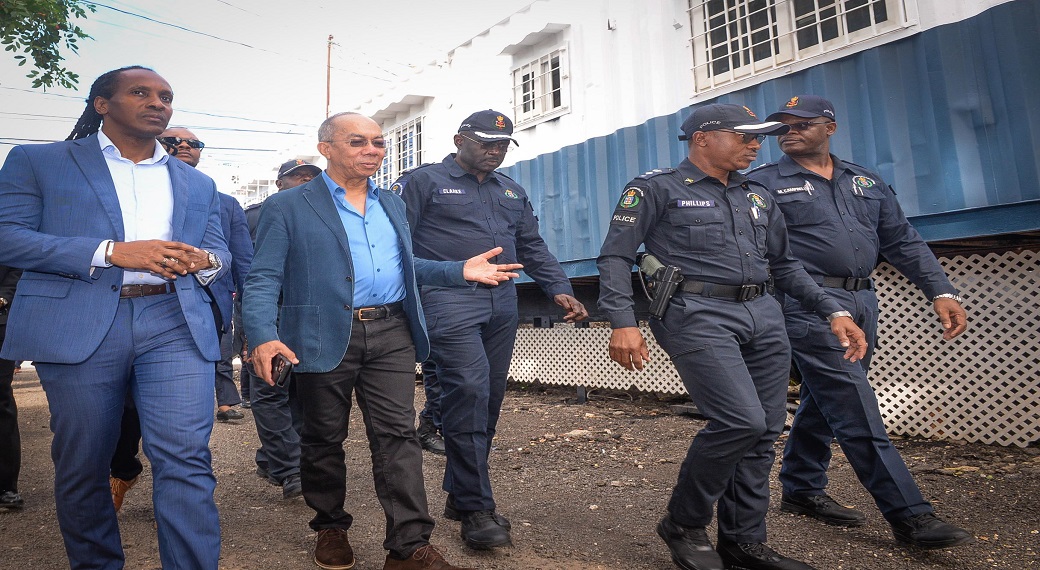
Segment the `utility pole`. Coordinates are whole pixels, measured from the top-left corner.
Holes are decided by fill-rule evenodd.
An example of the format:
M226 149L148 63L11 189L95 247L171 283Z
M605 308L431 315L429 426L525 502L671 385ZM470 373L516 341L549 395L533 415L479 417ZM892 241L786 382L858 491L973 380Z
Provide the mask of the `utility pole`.
M326 118L330 117L330 91L331 69L331 50L333 43L333 35L328 35L327 54L326 84Z

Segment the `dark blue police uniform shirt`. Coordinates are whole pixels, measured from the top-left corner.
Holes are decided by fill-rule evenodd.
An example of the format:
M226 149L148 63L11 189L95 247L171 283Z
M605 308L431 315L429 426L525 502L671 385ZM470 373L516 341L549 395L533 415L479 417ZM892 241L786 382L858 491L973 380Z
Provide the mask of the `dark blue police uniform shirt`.
M814 277L827 276L864 278L870 276L877 263L879 253L925 293L930 300L937 294L958 292L948 280L939 263L918 232L908 222L891 187L876 173L864 167L832 157L834 167L831 181L799 165L785 154L778 162L767 164L748 173L749 178L766 186L785 217L792 252Z
M726 285L762 284L772 275L776 286L824 316L840 310L840 306L815 284L791 254L782 217L765 188L736 172L730 174L727 186L704 173L685 158L678 168L653 171L638 177L628 184L616 207L597 263L600 273L600 306L614 328L636 326L632 297L631 272L640 243L664 264L678 267L686 279Z
M573 295L572 287L557 259L549 251L538 230L538 222L525 190L517 183L503 174L493 171L480 183L456 163L454 154L450 154L440 163L423 165L405 174L389 187L391 191L401 195L406 204L415 256L432 260L464 260L501 245L504 252L497 257L495 263L520 263L524 265L524 272L536 282L550 298L560 294ZM499 284L494 290L513 291L513 281Z

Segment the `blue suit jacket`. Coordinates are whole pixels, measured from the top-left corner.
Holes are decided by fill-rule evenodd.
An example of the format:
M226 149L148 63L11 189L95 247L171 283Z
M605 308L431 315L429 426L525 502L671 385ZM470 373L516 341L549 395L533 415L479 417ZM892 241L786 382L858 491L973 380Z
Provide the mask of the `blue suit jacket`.
M253 256L253 245L243 208L235 198L226 194L218 193L220 204L220 217L222 232L227 241L231 257L231 265L230 270L209 286L216 299L223 318L224 332L228 331L228 326L232 321L233 295L236 291L241 295Z
M243 296L243 322L249 345L255 347L272 340L280 340L295 352L300 362L293 370L304 373L328 372L340 364L347 350L352 322L354 271L346 233L332 196L322 176L308 183L270 196L264 203L258 223L256 249ZM414 258L403 201L391 192L381 191L380 201L398 235L404 268L406 293L404 302L418 361L424 361L430 352L424 317L419 300L417 283L446 286L467 286L462 274L463 262L440 262Z
M0 264L24 269L9 317L7 337L0 356L4 358L71 364L85 361L103 341L114 321L124 269L116 267L90 269L93 255L103 240L124 241L122 216L115 188L96 135L79 140L12 148L0 173ZM221 260L223 273L232 262L221 231L217 193L213 180L176 159L167 161L174 195L173 239L214 252ZM208 297L193 275L176 278L177 294L188 327L202 355L208 360L219 361L220 353Z

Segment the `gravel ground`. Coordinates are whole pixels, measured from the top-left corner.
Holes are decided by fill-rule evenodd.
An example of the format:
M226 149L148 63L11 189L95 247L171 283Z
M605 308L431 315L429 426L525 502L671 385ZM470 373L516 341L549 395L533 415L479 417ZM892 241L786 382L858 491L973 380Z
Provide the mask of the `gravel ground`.
M438 524L432 541L452 562L485 569L665 569L675 567L653 528L663 512L690 439L703 422L669 411L680 400L616 393L593 393L585 406L571 403L574 393L567 389L538 390L524 386L508 391L492 464L498 509L513 521L514 547L487 552L468 551L458 536L459 524L440 517L445 495L439 486L444 459L427 454L425 469L431 510ZM1040 448L1005 448L960 442L900 439L897 443L927 497L946 520L972 530L976 538L972 544L948 551L918 551L900 546L836 447L829 492L843 503L866 510L869 524L853 529L830 527L807 518L780 512L774 503L768 515L771 547L825 570L955 569L959 570L1040 568ZM258 441L249 411L243 421L215 425L212 443L223 534L221 569L309 569L314 535L306 525L313 512L300 499L283 501L279 489L255 477L252 457ZM35 374L29 369L15 377L23 444L21 491L28 505L22 512L0 512L0 569L68 568L55 518L47 405ZM348 443L348 503L356 519L351 535L360 570L381 569L385 553L381 548L384 520L374 495L367 444L359 418L354 418ZM151 479L148 470L128 496L120 519L128 569L159 569L151 500ZM773 476L774 498L780 493Z

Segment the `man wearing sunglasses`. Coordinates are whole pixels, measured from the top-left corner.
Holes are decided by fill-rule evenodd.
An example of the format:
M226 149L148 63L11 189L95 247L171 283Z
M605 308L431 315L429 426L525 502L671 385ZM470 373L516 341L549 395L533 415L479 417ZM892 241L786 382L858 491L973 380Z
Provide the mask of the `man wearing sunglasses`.
M930 249L904 215L891 187L875 172L836 157L829 152L829 141L838 128L833 103L819 96L805 95L793 97L767 119L786 123L791 130L778 139L784 155L779 161L754 170L748 177L768 187L788 226L792 252L804 265L811 276L852 314L874 347L877 333L878 302L870 275L881 255L917 285L932 302L947 341L966 330L966 317L956 288L950 283ZM836 526L858 526L867 522L863 512L840 505L825 493L832 440L836 438L848 461L901 542L928 549L952 547L971 541L971 534L936 517L887 434L875 395L867 377L871 353L858 363L842 362L839 349L826 335L826 323L793 298L781 297L796 365L802 377L801 400L785 449L780 478L783 488L781 510L803 514Z
M448 519L461 521L461 534L467 546L478 550L511 544L510 522L497 512L487 464L504 395L518 321L516 287L511 281L496 287L473 286L467 289L424 286L421 293L431 341L431 356L443 397L435 390L426 392L428 402L441 405L441 426L447 458L443 487L448 494L444 515ZM523 263L525 271L565 313L564 318L569 323L587 318L587 311L575 297L568 278L540 236L532 205L524 188L497 170L514 140L512 121L503 113L487 110L474 113L462 122L453 140L456 150L439 163L421 166L401 177L390 189L405 198L416 256L434 260L465 259L493 247L504 247L499 263Z
M783 135L789 128L777 122L760 122L748 108L727 103L700 106L683 122L679 139L688 141L688 156L675 168L658 169L637 177L627 185L616 207L597 263L600 274L600 307L613 328L609 345L610 358L629 370L641 370L649 359L649 350L639 329L634 308L631 272L640 245L664 265L677 268L683 278L662 317L650 319L650 327L658 343L670 357L695 405L709 422L693 439L663 519L656 530L668 546L674 562L685 570L719 570L734 567L756 570L809 570L811 566L778 554L766 545L765 517L769 502L769 474L775 458L773 446L784 426L790 352L780 306L766 290L769 280L829 321L847 359L854 361L866 354L865 336L839 304L813 282L788 249L785 226L766 189L737 172L755 160L762 135ZM718 544L714 549L706 533L717 502Z

